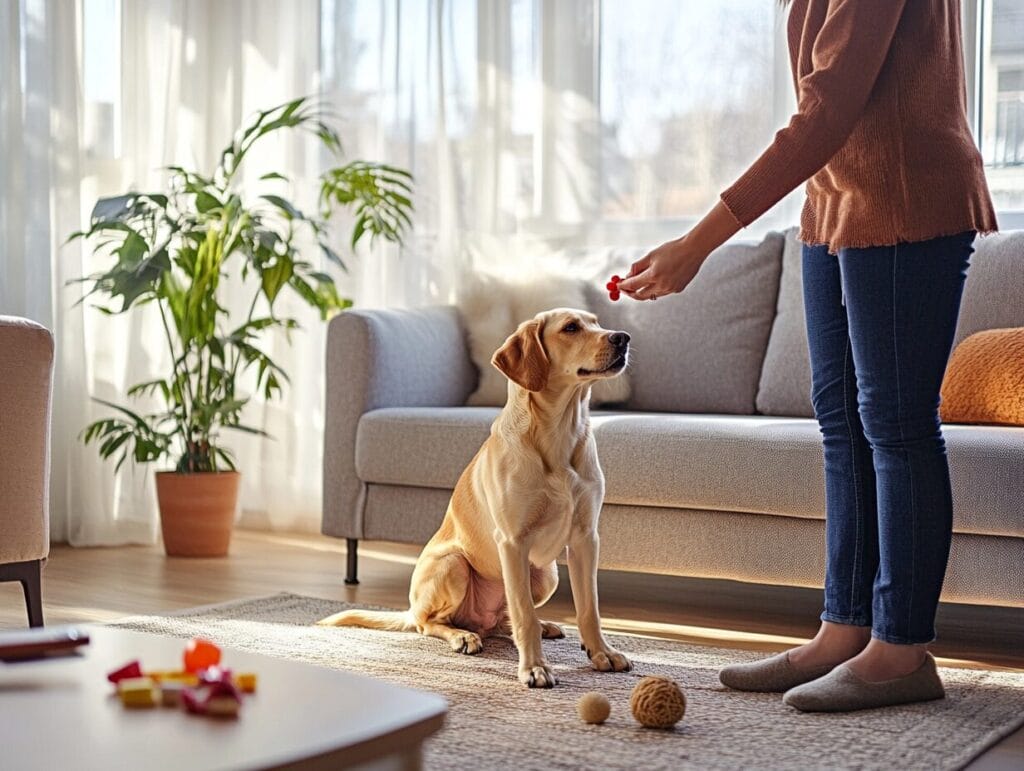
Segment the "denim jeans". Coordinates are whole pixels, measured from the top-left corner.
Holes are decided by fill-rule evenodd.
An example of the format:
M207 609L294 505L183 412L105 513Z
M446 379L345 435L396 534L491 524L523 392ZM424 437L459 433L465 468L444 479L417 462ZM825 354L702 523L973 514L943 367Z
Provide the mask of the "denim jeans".
M883 247L842 249L834 256L823 246L803 246L804 301L812 375L812 404L823 436L826 490L826 542L825 621L871 627L874 638L897 644L927 643L934 639L934 618L947 564L952 532L952 506L949 471L938 412L940 388L953 341L974 235L973 231L947 237Z

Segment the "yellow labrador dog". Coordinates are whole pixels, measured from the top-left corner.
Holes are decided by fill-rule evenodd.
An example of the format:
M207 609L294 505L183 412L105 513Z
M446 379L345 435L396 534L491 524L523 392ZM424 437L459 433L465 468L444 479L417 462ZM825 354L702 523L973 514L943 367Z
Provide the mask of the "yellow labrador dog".
M558 581L556 559L568 549L568 567L582 644L595 670L626 671L632 668L628 659L609 645L601 632L597 593L598 523L604 492L604 480L589 422L589 399L592 382L620 374L628 363L629 334L601 329L594 314L570 309L545 311L520 326L493 356L492 364L509 378L508 402L492 426L490 436L459 478L442 525L420 555L411 580L409 612L346 611L319 621L324 626L355 626L398 631L412 631L446 640L456 652L472 654L482 651L482 637L511 633L519 651L518 680L530 687L551 687L558 683L543 655L541 639L565 636L557 625L539 620L535 611L553 595Z

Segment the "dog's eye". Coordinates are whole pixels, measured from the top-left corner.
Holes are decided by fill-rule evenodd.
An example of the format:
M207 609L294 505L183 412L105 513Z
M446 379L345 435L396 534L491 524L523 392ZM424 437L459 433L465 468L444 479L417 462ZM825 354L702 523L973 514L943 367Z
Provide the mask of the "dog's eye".
M579 331L579 325L575 322L570 322L563 327L562 332L567 333L574 333Z

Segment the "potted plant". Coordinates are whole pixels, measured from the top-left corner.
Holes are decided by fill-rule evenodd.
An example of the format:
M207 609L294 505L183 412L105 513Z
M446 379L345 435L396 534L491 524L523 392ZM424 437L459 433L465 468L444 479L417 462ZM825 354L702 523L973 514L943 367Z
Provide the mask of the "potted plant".
M320 178L319 213L306 214L283 196L269 192L254 197L243 193L237 171L252 148L271 133L294 130L313 132L336 159L342 150L338 135L325 121L323 111L305 97L256 114L223 151L211 176L171 166L168 189L158 193L130 192L96 201L88 228L70 237L90 239L94 251L112 259L108 268L78 280L87 283L85 298L103 298L98 307L105 314L121 314L147 304L157 307L171 366L163 375L131 387L127 397L159 397L163 408L145 413L100 400L118 414L91 423L81 434L85 443L97 442L103 459L117 457L116 473L129 458L138 463L171 461L174 470L157 472L156 483L165 548L170 555L211 556L227 554L237 501L239 476L221 432L232 430L263 436L262 430L242 423L242 411L251 396L239 386L243 375L267 400L279 396L288 375L263 351L266 335L298 329L297 320L278 314L274 305L283 292L291 292L318 310L324 320L352 304L338 294L333 278L300 254L308 245L344 271L344 263L328 242L328 219L339 206L353 211L354 223L349 242L353 248L366 236L400 243L411 218L411 178L406 170L357 160L330 168ZM252 293L246 316L233 318L222 303L223 281L230 275ZM259 185L280 185L287 178L275 172L261 176Z

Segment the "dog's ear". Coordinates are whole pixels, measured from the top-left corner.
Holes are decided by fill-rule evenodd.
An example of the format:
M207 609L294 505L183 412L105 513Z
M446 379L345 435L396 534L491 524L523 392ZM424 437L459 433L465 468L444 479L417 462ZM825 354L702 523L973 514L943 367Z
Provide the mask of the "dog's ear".
M541 321L536 319L523 323L494 354L491 361L495 367L513 382L530 391L539 392L546 387L549 375L550 361L541 341L543 326Z

